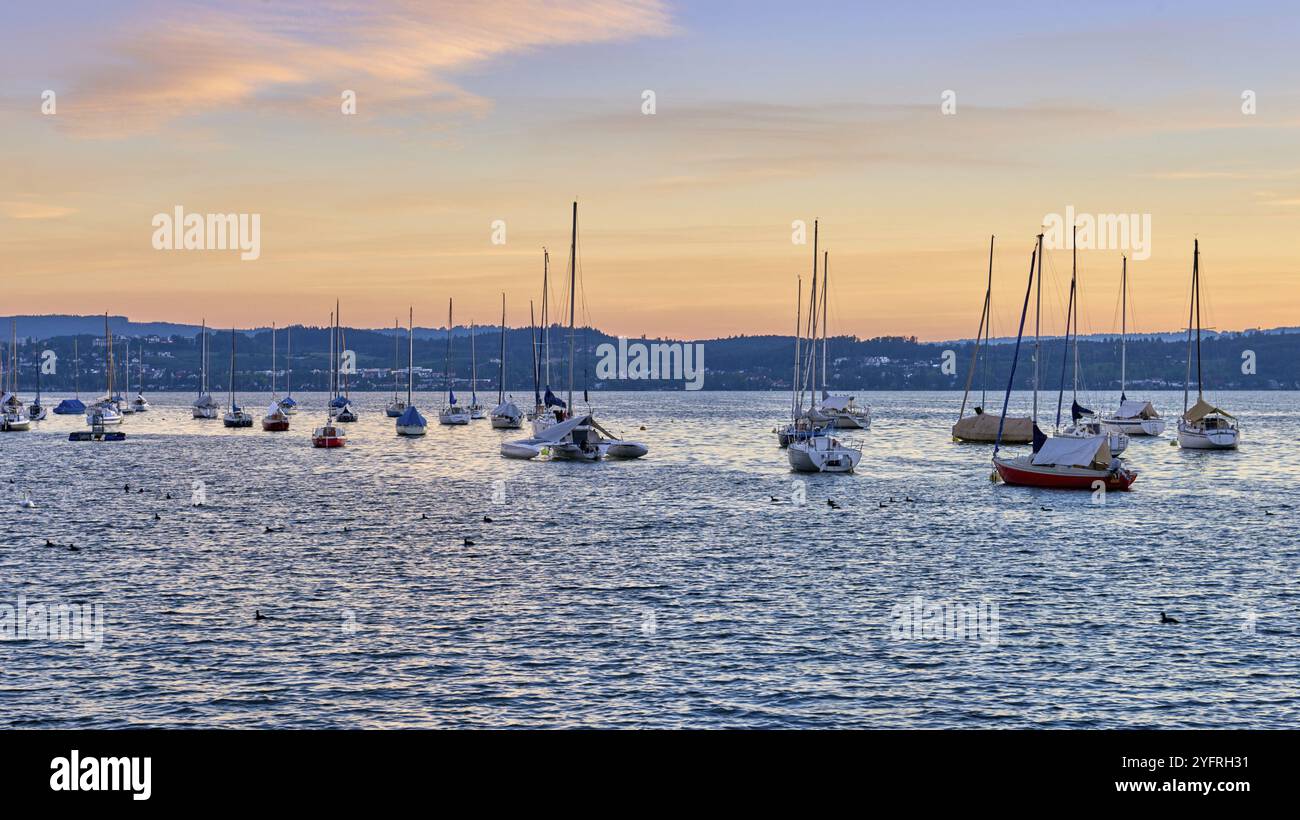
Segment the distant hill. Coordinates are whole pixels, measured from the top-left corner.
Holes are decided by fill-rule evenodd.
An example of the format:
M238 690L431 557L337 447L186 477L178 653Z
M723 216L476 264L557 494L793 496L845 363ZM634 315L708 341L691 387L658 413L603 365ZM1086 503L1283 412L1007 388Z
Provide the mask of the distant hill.
M966 381L973 345L970 341L928 343L905 337L860 338L843 336L828 341L827 380L834 390L961 390ZM1202 348L1205 383L1211 389L1300 389L1300 327L1204 334ZM35 382L36 364L48 349L57 356L57 372L41 379L46 391L67 390L78 376L83 394L103 388L102 317L18 317L20 386L29 393ZM143 362L145 390L195 390L199 380L198 326L172 323L135 323L116 317L116 361L120 368L129 338L134 386ZM789 390L793 366L794 339L778 335L739 336L703 341L706 390ZM1181 388L1188 365L1184 331L1128 338L1127 371L1129 390ZM348 379L353 390L393 388L394 330L345 328L346 347L355 353L357 372ZM280 331L276 368L284 371L287 335L292 337L293 386L298 390L323 389L327 382L329 332L327 328L295 326ZM682 381L597 379L598 346L618 339L593 328L580 328L576 340L575 389L684 389ZM1081 386L1087 390L1118 391L1121 345L1113 335L1086 336L1079 344ZM272 346L270 329L239 330L236 382L241 390L269 390ZM415 355L417 389L439 389L445 386L446 330L426 329L416 332ZM528 328L510 328L507 333L507 383L513 391L531 390L533 379L533 332ZM494 393L499 367L500 336L496 327L478 328L476 369L479 395ZM983 356L973 386L999 392L1005 387L1015 346L991 345ZM1042 341L1042 388L1055 390L1064 371L1072 379L1073 362L1059 337ZM218 386L227 382L230 330L209 330L212 355L209 383ZM568 329L552 326L551 384L557 389L567 385ZM472 368L466 328L457 328L451 367L457 389L466 389ZM1015 380L1018 390L1031 387L1032 345L1023 345ZM630 339L630 343L676 343L660 339ZM399 345L398 368L405 367L405 346ZM4 326L0 323L0 350L6 350Z

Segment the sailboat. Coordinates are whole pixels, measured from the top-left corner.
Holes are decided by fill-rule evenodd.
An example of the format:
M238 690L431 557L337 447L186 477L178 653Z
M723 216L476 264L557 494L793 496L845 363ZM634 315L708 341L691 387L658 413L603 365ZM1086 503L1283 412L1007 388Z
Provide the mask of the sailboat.
M233 389L236 359L235 339L236 333L235 328L231 327L231 346L228 399L228 408L223 417L224 426L230 428L238 428L251 427L253 423L252 415L237 405Z
M444 370L446 382L446 402L439 414L439 422L443 425L465 425L469 423L470 417L469 413L458 405L453 388L453 380L451 360L452 346L452 300L449 298L449 304L447 338L447 351L445 359Z
M1015 457L1001 456L1002 435L1018 362L1031 295L1037 280L1038 305L1041 309L1042 251L1043 234L1039 234L1030 262L1029 277L1017 334L1017 338L993 455L994 478L1009 485L1059 489L1077 489L1094 490L1099 487L1126 491L1137 477L1137 472L1126 467L1121 460L1110 453L1106 437L1096 436L1083 438L1063 437L1048 437L1037 427L1037 398L1039 383L1039 314L1035 321L1034 425L1032 454ZM1035 262L1039 269L1035 277Z
M285 414L291 416L297 414L298 410L298 402L292 398L292 378L291 355L292 351L291 340L291 327L286 329L286 397L279 401L279 407Z
M534 436L565 418L565 403L554 396L550 388L549 307L549 251L543 246L543 286L541 316L541 337L539 341L533 314L533 304L530 300L530 325L533 329L534 381L535 407L527 414ZM539 388L540 384L545 384L545 398Z
M34 400L27 408L27 415L29 420L34 421L40 421L45 419L47 415L47 411L41 402L41 373L42 369L38 361L36 369L37 374L36 389L36 395Z
M340 313L339 304L336 299L336 309L331 318L330 354L331 364L331 399L328 406L330 418L337 422L344 423L356 422L357 417L350 405L345 372L342 366L343 353L346 349L345 337L340 322Z
M17 383L18 359L16 336L16 323L11 323L11 334L12 340L7 353L0 357L0 361L8 359L8 372L0 364L0 432L17 432L30 430L31 421L28 417L22 401L17 394Z
M105 356L106 394L88 407L86 413L87 424L93 428L100 428L107 425L122 424L122 416L113 400L113 378L114 372L113 341L107 313L105 313Z
M408 364L407 371L408 379L406 400L403 404L403 412L397 419L395 425L397 434L404 436L422 436L426 434L427 428L427 421L418 411L413 402L413 307L408 309Z
M1077 245L1072 245L1072 273L1069 299L1067 307L1067 321L1064 342L1060 386L1054 436L1061 437L1086 438L1100 436L1105 436L1112 456L1119 456L1128 447L1129 437L1121 431L1105 428L1098 414L1078 403L1079 371L1079 326L1078 311L1081 298L1078 292L1077 259ZM1073 355L1073 383L1072 390L1071 423L1062 428L1061 419L1066 365L1072 349ZM1071 334L1073 330L1073 342L1071 346Z
M129 393L130 342L128 337L124 340L125 348L123 362L123 377L124 393ZM122 394L115 394L112 399L122 414L133 414L135 411L131 404L126 400Z
M988 345L991 332L991 289L994 245L995 237L991 236L986 292L979 325L964 390L963 398L958 420L952 427L952 437L955 442L970 443L992 443L996 441L999 427L1003 429L1003 442L1010 444L1030 443L1032 439L1033 421L1028 417L1013 417L1003 418L987 412L986 380L982 377L980 404L976 406L971 417L964 416L974 378L979 367L980 355Z
M505 294L502 293L502 311L500 341L498 389L498 405L491 411L490 420L491 426L496 429L518 429L522 427L523 413L518 406L511 401L507 401L505 396L506 360L506 345Z
M331 399L327 404L327 418L323 425L314 429L312 436L312 443L314 448L336 448L346 446L346 435L343 428L335 423L335 417L337 410L335 406L338 367L336 359L335 329L335 314L331 314L329 326L330 330L328 362L329 366L329 384Z
M592 413L577 415L572 412L575 362L576 312L577 228L578 204L575 200L572 207L569 304L569 379L567 400L559 400L548 387L544 399L539 403L538 416L543 415L543 408L555 407L555 423L539 431L535 425L533 438L502 444L501 451L505 457L527 459L546 454L552 460L600 461L607 455L618 458L633 459L648 454L648 447L640 442L623 440L596 422Z
M79 397L79 344L78 339L74 337L74 394L75 398L62 400L53 410L54 414L65 415L75 415L83 413L86 407Z
M799 380L796 367L796 383L794 387L794 417L790 426L791 438L787 445L787 459L792 469L801 472L853 472L863 456L861 447L843 442L831 434L834 424L833 419L817 414L811 406L806 413L803 407L803 386L807 384L810 406L817 389L817 348L819 328L819 318L817 251L819 225L815 220L814 227L813 275L810 291L810 307L808 317L808 352L807 367L803 380ZM825 293L823 289L821 305L824 309ZM824 323L820 329L824 334Z
M1184 411L1178 426L1178 442L1181 448L1192 449L1224 450L1238 448L1240 433L1238 422L1235 417L1207 402L1203 395L1203 373L1201 351L1201 329L1199 255L1199 240L1194 240L1194 257L1192 279L1192 292L1189 310L1187 366L1184 391ZM1195 355L1196 367L1197 399L1195 406L1188 407L1193 351ZM1195 343L1194 348L1191 335L1193 318L1195 322Z
M143 342L140 346L140 360L137 372L139 381L137 396L131 400L130 405L131 411L137 413L143 413L151 410L151 406L143 395L144 365ZM129 378L128 380L128 393L129 391Z
M816 422L828 422L833 428L848 429L869 429L871 422L870 408L864 405L858 405L854 396L841 396L831 395L828 391L827 364L829 360L828 349L828 295L829 265L828 252L823 251L823 262L821 300L822 322L822 402L812 416Z
M275 326L273 322L272 329L272 348L271 370L272 382L272 400L265 416L261 419L262 430L267 431L279 432L289 430L289 418L282 408L276 392L276 345Z
M198 395L192 405L192 418L197 419L215 419L218 415L218 405L210 394L208 384L209 362L209 354L208 335L206 329L206 319L202 319L200 340L201 350L201 376Z
M1165 431L1166 423L1149 401L1127 399L1126 390L1126 350L1127 328L1127 260L1124 256L1122 269L1121 288L1121 313L1122 317L1121 334L1121 392L1119 409L1112 415L1103 418L1102 422L1108 429L1122 432L1130 436L1159 436Z
M393 387L392 398L386 409L386 417L395 418L401 417L407 405L398 397L398 387L399 329L398 321L395 317L394 332L394 364L392 369L393 381Z
M470 330L471 352L471 401L467 409L472 420L481 420L486 418L486 411L484 407L479 401L476 394L477 378L477 363L475 341L475 326L472 320Z

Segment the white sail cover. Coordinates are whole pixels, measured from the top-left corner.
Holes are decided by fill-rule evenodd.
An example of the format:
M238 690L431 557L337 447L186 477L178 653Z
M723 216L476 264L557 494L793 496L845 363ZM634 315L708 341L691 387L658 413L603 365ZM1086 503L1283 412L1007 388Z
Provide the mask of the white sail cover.
M1039 466L1083 467L1098 465L1107 466L1111 459L1111 453L1105 435L1087 438L1059 437L1050 437L1033 457L1032 464Z
M839 412L845 411L849 406L853 399L852 397L840 396L830 396L822 400L821 409Z
M1155 419L1161 417L1149 401L1131 400L1122 400L1115 418L1126 419Z
M214 407L218 406L212 396L207 394L205 394L198 397L192 404L193 407L202 408Z
M267 408L266 415L269 417L274 417L278 418L284 416L284 413L278 402L274 402Z
M490 413L494 416L516 418L521 418L523 414L517 406L512 402L506 402L494 408Z

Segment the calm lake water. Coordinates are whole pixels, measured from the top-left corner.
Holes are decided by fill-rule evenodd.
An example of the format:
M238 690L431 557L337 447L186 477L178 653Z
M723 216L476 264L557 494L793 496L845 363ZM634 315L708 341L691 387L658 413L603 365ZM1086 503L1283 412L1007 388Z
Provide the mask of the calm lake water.
M1242 418L1243 444L1235 454L1182 451L1164 439L1135 439L1125 455L1141 474L1132 492L1106 496L1010 488L989 482L991 447L952 444L949 433L961 395L929 392L864 394L875 416L856 475L793 475L770 430L789 413L784 393L596 394L597 419L652 448L643 461L591 464L524 462L501 459L497 443L520 432L436 426L436 396L416 400L434 423L424 439L395 438L382 393L356 396L361 416L342 451L313 450L309 438L324 397L308 394L290 433L235 430L189 418L189 395L153 395L154 413L127 418L125 443L72 443L65 439L84 419L52 416L34 432L0 435L6 488L0 559L0 605L101 604L105 627L100 648L37 636L0 642L0 727L1296 727L1299 723L1300 393L1222 393L1213 398ZM981 614L975 635L943 626L958 604ZM1167 417L1181 409L1181 393L1147 395ZM908 630L903 616L914 608L931 630ZM258 417L268 398L243 397ZM1182 623L1160 625L1162 609ZM30 491L34 510L15 503Z

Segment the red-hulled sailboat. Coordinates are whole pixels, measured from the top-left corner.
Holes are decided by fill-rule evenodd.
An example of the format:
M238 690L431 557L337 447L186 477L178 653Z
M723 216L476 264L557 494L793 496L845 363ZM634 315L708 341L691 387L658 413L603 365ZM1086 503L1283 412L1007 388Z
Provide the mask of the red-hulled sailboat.
M1097 489L1098 483L1109 490L1128 490L1138 473L1127 468L1121 460L1111 454L1106 435L1089 438L1062 437L1048 438L1034 422L1032 454L1011 458L998 455L1003 439L1007 408L1014 380L1029 302L1035 280L1035 262L1038 266L1039 297L1041 302L1042 233L1040 234L1031 260L1029 279L1020 321L1011 373L1004 399L1004 405L993 457L996 476L1009 485L1057 489ZM1035 407L1039 380L1035 376Z
M346 438L343 428L336 423L331 408L327 407L327 420L322 426L314 429L312 436L312 445L317 448L333 448L345 446ZM329 360L331 371L331 387L333 387L333 374L337 372L336 349L334 342L334 317L331 315L331 338Z

